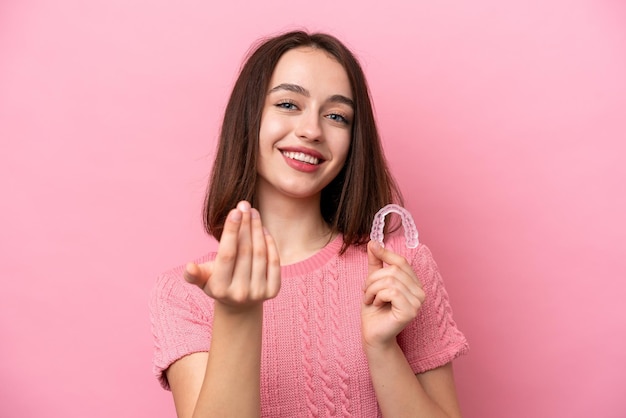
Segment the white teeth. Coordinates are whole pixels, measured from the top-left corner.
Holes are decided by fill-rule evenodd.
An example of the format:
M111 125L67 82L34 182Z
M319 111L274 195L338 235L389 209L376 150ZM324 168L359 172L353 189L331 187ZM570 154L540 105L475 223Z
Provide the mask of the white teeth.
M283 156L284 155L288 158L314 165L320 164L319 163L319 159L301 152L283 152Z

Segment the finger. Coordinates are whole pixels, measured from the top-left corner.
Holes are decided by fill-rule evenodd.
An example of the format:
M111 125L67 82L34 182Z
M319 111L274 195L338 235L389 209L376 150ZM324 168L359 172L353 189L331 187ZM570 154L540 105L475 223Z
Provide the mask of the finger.
M379 307L389 303L398 309L402 309L403 306L409 305L405 294L399 290L395 288L385 288L377 292L371 304L372 306Z
M237 256L237 246L240 226L242 219L242 212L235 208L229 212L224 225L223 231L221 235L214 266L213 273L215 280L221 282L216 284L223 288L229 286L233 273Z
M383 268L383 263L382 259L377 255L381 253L381 250L384 250L378 242L374 240L370 240L367 246L368 262L368 276L374 272Z
M416 317L421 306L419 303L415 303L403 293L394 291L394 289L384 289L376 295L376 298L371 305L375 308L383 307L386 305L390 307L390 313L401 326L403 328L412 320Z
M237 246L237 256L234 267L231 285L233 289L237 292L236 299L246 299L249 292L250 279L252 264L252 247L251 224L251 205L246 201L242 201L237 204L237 209L242 213L242 217L238 235Z
M395 265L388 265L383 268L369 275L365 281L363 288L365 290L374 283L378 281L390 281L397 280L404 284L411 293L417 296L422 292L421 285L414 275L409 275L401 268Z
M203 288L209 280L211 275L211 263L207 263L200 265L190 262L186 265L183 276L188 283L196 285L201 288Z
M278 293L281 286L281 272L279 254L277 246L273 238L264 227L264 237L266 242L267 256L267 294L268 298L274 298Z
M396 266L402 270L421 286L421 284L411 266L406 259L406 258L388 249L381 246L377 243L373 244L371 240L368 246L368 262L371 266L370 256L369 255L371 249L371 257L380 260L381 265L387 264Z
M405 291L397 287L386 287L378 291L371 303L371 306L375 308L380 308L386 305L390 306L391 311L396 319L405 324L409 321L413 320L417 315L422 305L420 299Z
M390 276L380 279L373 282L368 286L364 290L364 295L363 300L365 304L371 304L374 300L379 292L390 289L404 293L412 294L405 284L398 280Z
M390 303L399 308L407 309L413 307L415 314L424 302L425 298L425 293L420 288L416 295L403 285L398 286L390 286L382 287L379 289L372 289L374 296L371 300L371 304L375 306L381 306L386 303Z
M251 275L250 282L250 295L253 300L264 299L267 283L267 253L265 236L259 213L256 209L251 208L250 212L251 222L252 259Z

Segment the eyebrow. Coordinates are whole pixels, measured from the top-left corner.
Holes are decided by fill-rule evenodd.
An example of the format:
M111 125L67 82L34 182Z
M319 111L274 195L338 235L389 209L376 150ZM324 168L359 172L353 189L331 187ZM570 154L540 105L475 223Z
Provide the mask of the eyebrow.
M268 95L275 92L280 90L284 90L296 93L306 97L310 97L310 92L303 87L296 84L286 83L282 83L269 90ZM353 108L355 107L354 101L346 96L340 94L336 94L329 97L328 101L332 103L341 103L349 106Z

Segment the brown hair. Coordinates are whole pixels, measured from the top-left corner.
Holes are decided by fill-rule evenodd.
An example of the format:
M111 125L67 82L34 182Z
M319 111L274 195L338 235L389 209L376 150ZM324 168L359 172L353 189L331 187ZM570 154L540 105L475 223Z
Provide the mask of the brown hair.
M339 40L329 34L294 31L264 40L253 49L243 66L235 84L225 111L217 152L204 204L204 223L206 231L219 240L227 214L240 200L248 200L254 207L257 176L257 158L261 116L270 80L277 62L284 53L297 47L310 47L322 49L336 59L344 67L349 79L355 104L351 146L343 169L331 183L322 190L320 208L322 216L332 229L343 234L344 242L342 253L351 245L362 245L368 241L371 223L376 212L385 205L392 202L402 204L402 196L386 164L376 125L365 76L356 58Z

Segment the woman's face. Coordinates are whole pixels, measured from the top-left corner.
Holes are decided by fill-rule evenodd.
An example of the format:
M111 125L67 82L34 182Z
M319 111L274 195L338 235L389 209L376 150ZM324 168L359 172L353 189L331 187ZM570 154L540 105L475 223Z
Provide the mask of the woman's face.
M258 194L276 193L295 198L319 197L321 190L335 178L344 165L350 145L354 111L353 98L347 74L341 65L323 50L307 47L301 47L287 52L280 58L271 78L263 109L259 137L259 154L257 170L260 177L257 190Z

